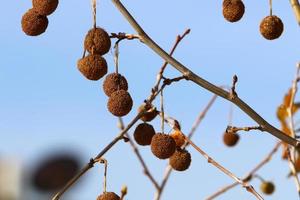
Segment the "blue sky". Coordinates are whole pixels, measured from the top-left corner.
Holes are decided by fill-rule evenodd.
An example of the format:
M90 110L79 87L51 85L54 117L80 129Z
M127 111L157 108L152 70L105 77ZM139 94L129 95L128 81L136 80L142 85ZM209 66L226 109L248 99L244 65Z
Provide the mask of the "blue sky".
M102 80L95 82L88 81L77 71L76 62L82 56L83 40L86 33L92 26L92 18L90 1L61 1L56 12L49 17L49 25L46 33L38 37L28 37L22 32L20 22L22 16L31 6L31 1L3 1L1 5L0 32L1 59L0 70L0 131L1 137L0 156L17 158L25 168L32 166L47 153L61 149L77 150L86 162L118 134L117 119L108 112L106 106L107 99L102 90ZM278 127L275 111L294 77L296 64L299 60L300 45L299 38L300 29L296 22L288 1L273 1L273 13L281 18L285 26L284 34L276 41L266 41L259 33L259 24L262 18L268 15L268 1L255 1L245 0L246 11L242 20L233 24L227 22L222 18L221 1L186 1L182 2L152 0L154 1L124 1L125 5L150 36L165 49L169 50L174 42L176 35L183 33L186 28L191 28L191 33L179 46L173 56L202 77L217 85L230 84L234 73L240 78L236 88L239 96L255 109L268 121ZM240 143L236 148L228 149L222 143L222 135L228 122L229 103L219 98L197 131L194 141L218 161L239 176L243 176L268 153L277 140L267 133L254 132L242 134ZM133 111L123 120L128 123L135 114L136 109L148 95L163 61L144 45L136 41L123 41L120 46L120 72L128 78L129 90L134 100ZM191 149L193 161L189 171L172 175L163 195L163 199L203 199L225 184L233 182L232 180L207 163L201 155ZM108 189L118 192L123 184L128 184L128 199L152 199L155 189L142 173L142 169L127 143L119 142L105 157L109 162ZM165 90L165 109L167 114L180 120L184 132L188 132L194 120L213 95L190 82L181 82ZM260 171L265 179L274 181L277 187L275 194L265 199L297 199L294 181L285 178L289 168L286 163L281 161L279 152L272 162ZM98 25L105 28L108 32L118 32L135 33L110 1L99 1L98 6ZM65 199L94 199L102 190L102 168L97 166L87 174L82 183L66 194ZM167 162L155 159L148 148L140 148L155 177L160 180ZM255 199L239 186L219 198L220 200L239 199ZM232 124L238 126L250 126L256 124L236 107ZM105 57L109 65L109 72L113 72L113 53L109 52ZM167 76L173 77L180 74L168 66ZM153 123L159 132L159 119ZM260 183L254 180L253 184L257 189ZM159 100L154 103L159 107Z

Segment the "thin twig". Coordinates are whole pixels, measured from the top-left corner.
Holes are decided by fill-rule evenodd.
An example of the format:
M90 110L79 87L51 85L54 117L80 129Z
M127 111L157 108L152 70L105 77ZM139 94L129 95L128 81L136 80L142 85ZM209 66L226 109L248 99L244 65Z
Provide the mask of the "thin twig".
M161 68L160 69L160 70L157 76L157 81L155 85L152 89L152 92L156 92L157 91L161 81L163 77L164 70L165 70L168 64L169 63L165 61ZM169 55L172 56L176 49L178 45L182 40L186 36L190 33L191 30L190 29L186 29L184 33L182 35L178 35L176 38L176 39L175 43L170 52Z
M210 196L205 199L208 200L212 200L214 199L222 194L223 194L229 190L237 186L238 185L240 184L238 182L234 182L234 183L228 185L220 189Z
M289 107L288 105L287 111L289 118L289 125L291 136L291 137L295 138L296 134L295 133L294 116L293 118L294 112L294 106L295 98L298 88L297 83L298 85L300 69L300 64L297 64L296 76L292 84L290 102ZM288 147L288 158L289 166L290 168L295 181L296 186L299 197L300 197L300 183L295 166L295 157L296 151L294 147Z
M243 182L248 182L252 180L253 177L256 173L259 170L264 166L271 160L273 156L278 150L281 145L281 142L278 142L271 151L267 154L265 158L261 161L247 174L243 180L245 181ZM213 194L206 198L206 200L210 200L214 199L219 196L223 194L229 190L233 188L239 184L238 182L235 182L233 183L223 187L217 191Z
M236 105L255 121L265 129L268 132L279 139L293 146L300 148L300 142L297 140L285 134L281 131L270 124L248 105L238 97L231 99L230 97L230 93L226 91L221 88L214 85L202 78L197 75L190 70L171 56L167 53L150 38L136 21L124 6L119 0L112 0L112 1L116 7L123 15L131 25L137 32L142 39L144 43L161 57L176 69L182 73L187 79L192 81L202 87L209 91L218 95L219 96L232 102Z
M233 133L237 133L239 131L246 131L248 132L254 130L264 131L262 127L260 126L245 127L241 127L227 126L226 131L227 132Z
M300 24L300 8L299 1L297 0L290 0L290 3L295 15L296 19L298 23L299 26Z
M253 194L257 199L262 200L263 200L263 197L255 190L253 186L248 184L248 183L243 180L239 178L227 169L217 162L205 152L199 147L192 142L188 137L185 137L186 141L196 150L204 157L207 159L208 163L212 164L213 165L224 173L228 176L235 180L237 182L241 185L249 192Z
M230 93L230 99L233 99L237 97L238 96L235 90L236 89L236 85L238 80L238 78L235 74L233 77L231 90Z
M143 171L146 176L147 176L157 190L159 187L159 186L157 182L152 175L141 154L140 153L137 146L135 144L128 133L126 133L125 136L129 139L128 141L137 157L143 168ZM121 117L119 117L119 119L120 129L122 130L124 129L124 125L123 121Z

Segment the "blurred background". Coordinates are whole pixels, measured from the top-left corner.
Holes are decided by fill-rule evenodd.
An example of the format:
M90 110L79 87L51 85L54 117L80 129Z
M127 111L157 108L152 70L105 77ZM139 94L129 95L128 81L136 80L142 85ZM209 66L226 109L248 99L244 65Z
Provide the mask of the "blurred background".
M0 33L0 137L0 200L33 200L50 199L62 184L94 156L118 134L117 119L110 114L106 107L107 99L102 90L102 81L92 82L85 79L76 68L77 60L82 57L84 36L92 26L91 2L87 0L60 1L58 8L49 18L49 24L45 33L37 37L28 37L21 31L21 16L32 6L30 0L22 1L11 0L1 2ZM283 35L277 40L267 41L259 33L259 23L269 12L268 1L256 1L244 0L246 11L243 18L239 22L232 24L223 19L221 1L129 1L122 1L128 9L151 37L166 50L171 49L177 35L183 33L187 28L191 28L191 32L180 44L174 56L193 71L216 85L230 85L234 74L239 78L237 89L238 95L273 125L280 127L275 113L294 78L300 51L299 29L288 1L273 1L273 13L281 18L285 27ZM193 141L219 162L240 177L244 175L263 159L278 140L266 132L241 133L241 139L236 147L228 148L223 144L222 137L228 122L229 102L218 98L194 136ZM120 73L127 77L129 84L129 91L134 101L133 111L123 119L127 124L135 114L138 107L149 94L163 61L144 45L138 41L125 41L120 44ZM221 187L234 181L206 162L203 157L192 149L188 149L192 155L192 163L188 171L172 173L161 199L204 199ZM141 167L129 144L121 141L104 156L108 161L108 190L120 194L121 186L128 185L128 194L125 199L153 199L155 188L144 175ZM211 98L212 94L190 82L183 81L165 89L165 113L175 118L181 123L183 132L188 133L195 119ZM289 171L286 161L282 161L280 150L270 163L258 172L263 178L275 182L276 192L264 199L298 199L294 181L286 177ZM82 200L95 199L102 192L103 166L97 165L64 195L62 199ZM110 1L98 1L97 24L111 33L116 32L136 33ZM167 162L155 158L148 147L140 147L141 152L155 178L160 182ZM252 195L239 186L217 198L221 200L244 199L255 199ZM235 106L233 113L233 126L248 126L257 125ZM104 56L109 64L109 72L114 72L113 51ZM169 77L174 77L180 74L169 66L165 75ZM159 118L153 121L156 130L160 131ZM251 182L258 190L260 184L259 180ZM155 103L159 108L159 98Z

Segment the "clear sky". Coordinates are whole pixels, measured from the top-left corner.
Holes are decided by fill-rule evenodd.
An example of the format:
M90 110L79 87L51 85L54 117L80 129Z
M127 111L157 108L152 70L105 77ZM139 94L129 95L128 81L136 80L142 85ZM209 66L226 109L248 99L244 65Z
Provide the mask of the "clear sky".
M107 99L102 90L102 80L95 82L88 81L77 71L76 62L82 56L84 35L92 26L91 4L89 0L61 1L56 12L49 17L49 25L46 33L38 37L28 37L22 32L20 23L22 15L31 7L31 1L21 1L12 0L1 2L0 33L1 58L0 67L0 156L17 158L25 169L32 166L47 153L61 149L76 150L86 162L99 151L118 134L117 119L108 112L106 106ZM263 1L244 0L246 11L242 20L233 24L226 22L222 17L222 1L144 1L131 1L125 0L124 4L151 37L166 50L170 50L177 34L183 33L186 28L191 28L191 33L179 46L174 56L193 71L216 85L230 84L234 73L240 78L237 87L238 94L269 122L279 127L275 114L277 108L290 85L295 73L295 65L299 61L300 45L299 37L300 31L288 1L273 1L273 13L281 18L285 26L284 34L278 40L270 41L263 39L259 32L259 22L269 13L267 0ZM228 123L228 115L229 103L219 98L199 128L193 140L215 159L241 177L254 167L271 149L277 140L267 133L256 132L242 133L241 140L237 147L229 149L222 144L222 135ZM135 114L137 108L148 95L163 61L143 44L137 41L123 41L120 47L120 72L128 78L129 90L134 100L133 111L123 120L128 123ZM232 180L207 163L201 155L191 149L192 165L188 171L173 173L162 197L167 200L192 199L204 199L225 184L232 183ZM153 199L154 188L142 172L142 168L128 144L121 142L104 156L109 161L108 190L119 192L123 183L128 186L128 200ZM213 95L190 82L181 82L165 90L165 112L180 121L184 132L189 132L195 118ZM265 198L270 200L287 199L297 199L296 190L293 180L285 178L289 170L286 162L282 161L279 152L272 162L259 172L265 179L274 181L277 187L274 195ZM81 183L65 195L63 199L81 200L94 199L102 190L103 167L96 166L86 176ZM98 1L97 24L110 32L135 33L110 1ZM154 158L149 148L139 148L155 177L160 181L167 162ZM239 186L218 198L222 200L243 199L255 199ZM234 126L251 126L257 124L235 107L233 121ZM109 72L113 72L113 53L109 52L105 57L109 64ZM180 74L169 66L167 76L173 77ZM160 131L159 120L155 119L154 123L156 130ZM252 184L259 189L259 183L256 179ZM154 103L159 107L159 100Z

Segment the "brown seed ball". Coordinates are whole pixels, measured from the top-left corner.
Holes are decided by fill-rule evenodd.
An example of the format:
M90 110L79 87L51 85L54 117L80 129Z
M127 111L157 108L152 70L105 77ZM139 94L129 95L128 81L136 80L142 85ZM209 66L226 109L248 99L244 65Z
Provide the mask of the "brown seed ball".
M223 3L223 15L226 20L230 22L234 22L239 21L242 17L245 11L245 7L242 1L240 0L224 0Z
M99 196L98 196L97 200L120 200L120 197L116 194L113 192L106 192L104 193Z
M152 144L151 143L152 138L155 134L155 131L152 125L151 125L147 123L140 123L136 128L134 132L134 138L136 142L140 145L144 146Z
M228 147L232 147L236 145L239 140L239 135L237 133L225 132L223 136L223 140L224 144L228 146Z
M104 76L107 72L107 63L105 59L99 55L94 54L94 55L91 54L81 59L77 62L77 66L79 70L87 79L92 80L98 80Z
M275 190L275 185L271 182L263 182L260 187L261 191L265 194L269 195L273 193Z
M90 53L94 54L98 54L102 55L106 54L109 50L111 46L111 41L109 36L107 32L103 29L98 27L99 28L94 28L88 31L88 32L85 38L84 45L85 49Z
M118 117L121 117L127 115L130 111L132 109L133 103L132 99L130 95L127 91L123 90L119 90L113 93L112 93L108 101L107 106L109 111L114 115Z
M44 33L47 28L48 24L48 20L46 16L42 16L32 9L30 9L24 14L21 21L22 27L23 32L28 35L31 36L36 36L41 34Z
M48 15L52 14L56 9L58 5L58 0L32 0L33 8L33 9L41 15L47 16Z
M173 169L179 171L183 171L189 168L191 161L191 157L190 153L186 150L178 148L177 148L174 154L170 157L169 162L169 163Z
M128 89L128 84L126 78L120 74L114 73L110 73L112 74L107 75L103 83L103 89L105 93L107 96L111 96L112 93L118 90L123 90L127 91Z
M176 149L176 144L173 138L170 136L166 134L158 133L153 136L151 142L151 150L154 155L160 159L166 159L172 156Z
M145 122L147 122L151 121L156 117L158 113L155 107L154 109L151 108L145 108L146 104L142 104L138 109L138 112L141 112L144 108L148 110L140 119Z
M270 16L268 16L263 19L260 24L260 31L263 37L268 40L272 40L276 39L280 37L284 29L284 25L280 18L274 15Z
M171 133L171 137L175 140L176 144L177 147L181 147L185 142L185 138L181 131L180 130L176 130Z

